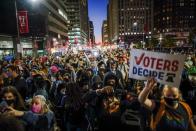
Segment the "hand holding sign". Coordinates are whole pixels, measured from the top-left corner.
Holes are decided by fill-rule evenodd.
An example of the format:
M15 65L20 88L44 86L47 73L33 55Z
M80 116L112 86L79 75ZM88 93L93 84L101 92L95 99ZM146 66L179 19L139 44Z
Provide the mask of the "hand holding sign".
M146 88L150 90L152 90L156 85L157 84L155 78L150 78L147 82L145 89Z

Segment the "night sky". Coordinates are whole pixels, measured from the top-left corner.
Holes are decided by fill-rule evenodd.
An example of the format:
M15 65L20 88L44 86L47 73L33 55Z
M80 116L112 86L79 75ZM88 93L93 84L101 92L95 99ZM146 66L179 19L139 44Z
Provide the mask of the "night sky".
M102 41L101 34L101 29L103 20L107 18L107 4L108 0L88 0L89 12L89 16L91 21L93 21L95 33L95 36L96 42L100 42Z

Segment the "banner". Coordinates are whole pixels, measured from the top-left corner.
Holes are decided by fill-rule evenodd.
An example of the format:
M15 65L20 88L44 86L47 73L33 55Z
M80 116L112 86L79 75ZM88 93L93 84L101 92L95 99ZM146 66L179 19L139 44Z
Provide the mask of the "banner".
M27 15L27 11L18 11L18 18L19 24L18 22L19 26L19 30L21 34L25 33L29 33L28 19Z
M147 80L151 77L152 77L156 78L157 82L168 85L172 86L179 87L181 80L181 76L184 65L185 56L183 55L174 55L162 53L153 52L135 49L132 49L131 52L130 62L129 77L132 78L140 80Z

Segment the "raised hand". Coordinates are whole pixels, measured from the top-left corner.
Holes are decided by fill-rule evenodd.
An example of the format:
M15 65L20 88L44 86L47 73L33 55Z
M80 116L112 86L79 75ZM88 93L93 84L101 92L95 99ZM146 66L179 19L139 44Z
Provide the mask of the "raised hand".
M155 87L157 83L155 78L150 78L147 82L146 87L144 87L148 89L151 90Z
M19 117L24 115L24 112L23 111L19 111L12 108L12 107L8 107L6 108L10 111L6 112L6 114L12 116Z

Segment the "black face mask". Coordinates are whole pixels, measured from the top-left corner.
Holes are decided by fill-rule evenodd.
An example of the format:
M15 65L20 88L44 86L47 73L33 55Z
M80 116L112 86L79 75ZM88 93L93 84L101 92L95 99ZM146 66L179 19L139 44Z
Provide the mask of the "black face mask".
M83 85L83 89L82 87L83 92L88 92L89 90L89 86L87 85Z
M64 78L64 79L65 82L69 82L69 79L68 78Z
M15 100L13 99L9 99L11 100L6 100L7 105L10 106L10 105L15 103Z
M177 98L172 98L164 97L164 99L167 105L174 107L177 103L178 105L179 99Z

